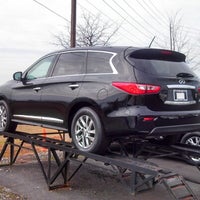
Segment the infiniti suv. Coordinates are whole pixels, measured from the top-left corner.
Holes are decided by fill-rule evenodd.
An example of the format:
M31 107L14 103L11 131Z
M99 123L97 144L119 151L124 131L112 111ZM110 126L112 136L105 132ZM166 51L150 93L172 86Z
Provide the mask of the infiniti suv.
M38 60L24 72L17 72L13 75L13 79L0 87L0 131L14 131L18 123L36 125L42 126L64 131L69 133L75 146L82 151L100 153L104 152L111 140L117 137L153 138L186 133L200 130L200 84L198 79L185 62L185 55L174 51L159 49L140 48L130 47L94 47L90 48L75 48L54 52L47 55Z

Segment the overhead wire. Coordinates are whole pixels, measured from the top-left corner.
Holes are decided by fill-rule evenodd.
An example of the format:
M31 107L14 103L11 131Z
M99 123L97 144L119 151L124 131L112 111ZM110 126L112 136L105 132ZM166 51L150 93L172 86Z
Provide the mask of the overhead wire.
M148 36L142 31L138 28L132 23L130 22L123 16L115 9L106 2L105 1L105 0L102 1L111 9L116 13L130 25L133 27L139 32L149 39L151 38ZM141 38L137 37L135 33L134 36L135 37L139 40L142 41Z
M110 20L114 22L114 23L118 25L119 24L115 21L108 15L103 12L93 4L87 0L86 0L88 3L89 4L94 8L100 13L105 16ZM132 36L132 33L131 33L126 29L122 26L121 25L119 29L122 29L127 33ZM135 43L137 42L131 38L126 36L127 35L121 34L123 36L129 40ZM92 12L88 10L88 9L81 5L84 9L91 13ZM79 5L81 4L79 3L78 3Z
M145 23L149 25L149 27L150 27L160 34L166 38L168 37L163 33L159 31L161 30L159 30L153 26L151 25L153 24L151 24L140 14L139 13L133 6L130 6L132 5L125 0L123 0L126 5L135 13L136 13L136 15L140 17Z
M146 31L146 27L145 27L140 23L131 15L122 7L114 0L112 0L122 11L123 9L123 12L127 14L131 19ZM143 35L144 35L149 38L149 35L146 35L143 31ZM153 36L154 34L149 31L147 32L151 33Z
M42 7L46 9L57 16L70 23L70 21L66 18L54 11L45 5L40 2L36 0L31 0L38 4Z
M160 18L165 24L166 22L168 25L168 17L167 19L165 15L163 15L163 14L152 1L152 0L147 1L150 2L151 6L154 8L155 12L152 12L157 16L158 13Z
M190 27L183 25L185 26L180 26L184 29L182 31L188 32L186 30L187 28L190 32L194 32L192 33L188 33L191 34L195 34L196 31L196 34L200 34L200 29L199 29L195 27ZM163 16L164 18L164 20L168 21L168 19L164 17L163 13L161 12L153 2L152 0L147 1L150 2L150 3L154 9L154 10L160 14L160 16ZM144 0L143 1L144 3Z
M162 23L159 19L158 21L159 18L154 16L155 15L151 15L153 14L140 2L140 0L136 0L139 5L153 18L158 24L162 24L163 22ZM167 25L168 27L168 24L165 24L165 27ZM147 4L143 1L145 5Z
M149 39L150 39L151 42L152 40L152 39L156 37L158 35L153 33L149 30L143 25L139 22L131 15L126 11L128 10L126 10L114 0L112 0L126 15L127 13L127 17L128 16L136 23L145 30L145 32L141 31L141 30L139 31L143 33L143 35L144 35ZM159 47L160 45L156 40L155 42ZM151 36L146 34L146 33L150 33L152 36L151 38Z

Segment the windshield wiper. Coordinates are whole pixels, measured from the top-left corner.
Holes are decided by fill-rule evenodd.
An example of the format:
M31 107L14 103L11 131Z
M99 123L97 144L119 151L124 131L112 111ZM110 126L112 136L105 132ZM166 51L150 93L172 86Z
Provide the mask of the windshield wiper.
M186 78L194 77L194 75L189 73L187 73L181 72L183 73L179 73L175 76L177 77Z

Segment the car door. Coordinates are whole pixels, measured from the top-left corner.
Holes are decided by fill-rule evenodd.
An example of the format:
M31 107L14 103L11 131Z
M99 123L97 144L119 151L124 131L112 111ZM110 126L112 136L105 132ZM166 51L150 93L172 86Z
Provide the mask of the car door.
M22 81L18 81L13 87L12 90L12 104L11 106L14 120L20 122L20 121L24 122L35 123L41 123L41 110L42 106L41 101L41 92L45 79L48 75L55 59L55 56L52 55L44 58L40 60L31 66L23 75Z
M41 110L42 112L42 118L43 124L50 126L53 128L63 129L67 129L67 115L69 107L76 98L80 90L85 73L85 67L86 51L72 51L68 52L62 53L59 56L51 77L47 78L44 85L42 89L41 102L43 106Z

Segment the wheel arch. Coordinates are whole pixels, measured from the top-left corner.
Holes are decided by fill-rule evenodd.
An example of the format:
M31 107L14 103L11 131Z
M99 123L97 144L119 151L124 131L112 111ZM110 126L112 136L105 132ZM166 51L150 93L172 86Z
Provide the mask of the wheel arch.
M102 121L102 113L100 108L98 104L94 101L90 99L85 99L86 98L82 99L77 100L79 101L73 102L73 103L71 107L70 108L68 116L68 123L67 121L68 127L68 131L71 138L71 125L73 118L77 111L84 107L89 107L95 110L97 113L101 121Z

